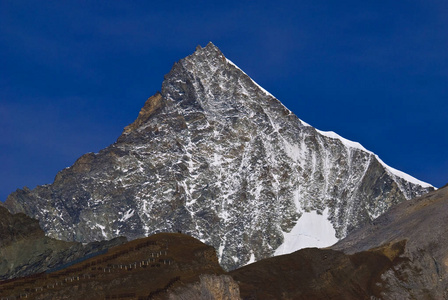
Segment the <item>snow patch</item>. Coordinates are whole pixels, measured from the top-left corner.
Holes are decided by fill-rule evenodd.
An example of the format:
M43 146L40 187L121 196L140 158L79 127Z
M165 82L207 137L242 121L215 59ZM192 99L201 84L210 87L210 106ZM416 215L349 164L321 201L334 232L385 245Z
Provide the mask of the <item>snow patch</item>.
M311 125L301 119L299 119L302 124L303 125L307 127L313 127Z
M129 209L120 219L120 220L118 221L123 222L127 220L133 216L135 212L135 210L133 209Z
M326 208L321 215L314 211L308 212L304 212L296 224L289 233L284 232L284 243L278 248L277 248L274 254L275 256L279 255L288 254L304 248L318 247L319 248L330 246L337 242L336 233L331 223L328 219L328 208Z
M256 260L255 256L253 252L251 252L251 255L249 261L244 265L246 265L256 262Z
M342 137L336 133L332 131L323 131L316 129L316 131L322 135L333 139L337 139L341 141L344 145L350 148L354 148L359 149L366 152L371 153L372 153L362 146L361 144L357 142L351 141Z
M105 231L105 229L106 227L102 225L98 224L96 224L96 227L100 228L102 232L103 237L106 239L107 239L107 235Z

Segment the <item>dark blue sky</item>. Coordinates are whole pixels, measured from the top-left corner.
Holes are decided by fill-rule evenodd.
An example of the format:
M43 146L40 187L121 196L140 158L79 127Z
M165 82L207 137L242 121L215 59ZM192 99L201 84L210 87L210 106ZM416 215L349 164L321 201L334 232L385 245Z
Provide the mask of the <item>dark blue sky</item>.
M70 165L85 152L96 152L114 142L124 127L133 121L147 98L160 89L163 78L174 62L192 53L198 44L204 46L211 41L258 83L273 94L300 118L319 129L335 131L344 137L358 142L381 157L389 165L439 187L448 182L448 2L428 0L414 1L318 1L226 1L220 4L210 1L0 1L0 200L5 200L9 193L24 186L32 188L39 184L51 183L58 171Z

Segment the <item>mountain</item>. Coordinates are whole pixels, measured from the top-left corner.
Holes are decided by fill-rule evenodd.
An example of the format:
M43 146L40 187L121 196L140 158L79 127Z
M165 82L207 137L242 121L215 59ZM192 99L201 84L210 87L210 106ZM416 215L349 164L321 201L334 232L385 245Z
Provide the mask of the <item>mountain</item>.
M219 260L226 269L232 269L263 258L291 252L306 246L327 246L346 236L349 232L381 215L393 205L431 191L433 187L388 166L375 155L357 143L349 141L332 132L322 132L303 122L223 55L217 47L210 42L205 48L198 47L194 53L176 63L163 81L161 91L148 99L134 122L126 127L115 143L97 153L88 153L79 158L74 165L59 172L52 184L17 191L8 196L5 205L12 213L22 212L37 219L48 236L69 241L89 242L123 235L133 239L164 231L185 232L218 249Z
M68 242L46 237L37 220L31 218L22 213L13 215L4 208L0 206L0 280L4 280L13 278L26 276L47 271L54 268L60 267L67 263L74 261L80 258L126 242L126 238L117 238L110 241L94 242L84 245L78 242Z

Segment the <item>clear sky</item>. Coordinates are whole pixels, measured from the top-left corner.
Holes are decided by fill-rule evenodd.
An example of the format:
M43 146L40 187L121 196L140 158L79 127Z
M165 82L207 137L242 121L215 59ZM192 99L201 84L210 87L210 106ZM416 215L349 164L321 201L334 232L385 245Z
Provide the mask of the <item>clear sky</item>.
M4 201L9 193L19 188L51 183L58 171L73 164L78 157L87 152L96 152L114 142L124 128L136 118L146 99L160 89L163 78L174 62L192 53L198 44L204 46L211 40L230 59L304 121L321 130L331 130L348 139L356 141L380 156L384 162L417 178L439 187L448 182L448 2L444 0L392 1L334 1L330 0L262 1L90 1L0 1L0 200Z

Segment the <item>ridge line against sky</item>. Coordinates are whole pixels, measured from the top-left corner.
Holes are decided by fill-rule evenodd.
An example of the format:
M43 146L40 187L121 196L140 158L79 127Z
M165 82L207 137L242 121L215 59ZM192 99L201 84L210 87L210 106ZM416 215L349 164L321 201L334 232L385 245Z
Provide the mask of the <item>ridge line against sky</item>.
M136 118L146 99L160 89L163 78L174 62L192 53L198 44L205 46L210 40L231 60L301 119L320 130L333 131L350 140L358 142L377 155L388 165L439 188L448 182L448 117L448 17L448 3L441 1L412 1L380 4L376 1L347 1L343 4L330 1L283 1L278 3L266 2L230 1L220 4L198 1L176 1L152 3L141 1L124 2L32 1L0 1L0 164L0 201L16 189L51 183L58 171L69 166L84 153L96 152L114 142L124 128Z

